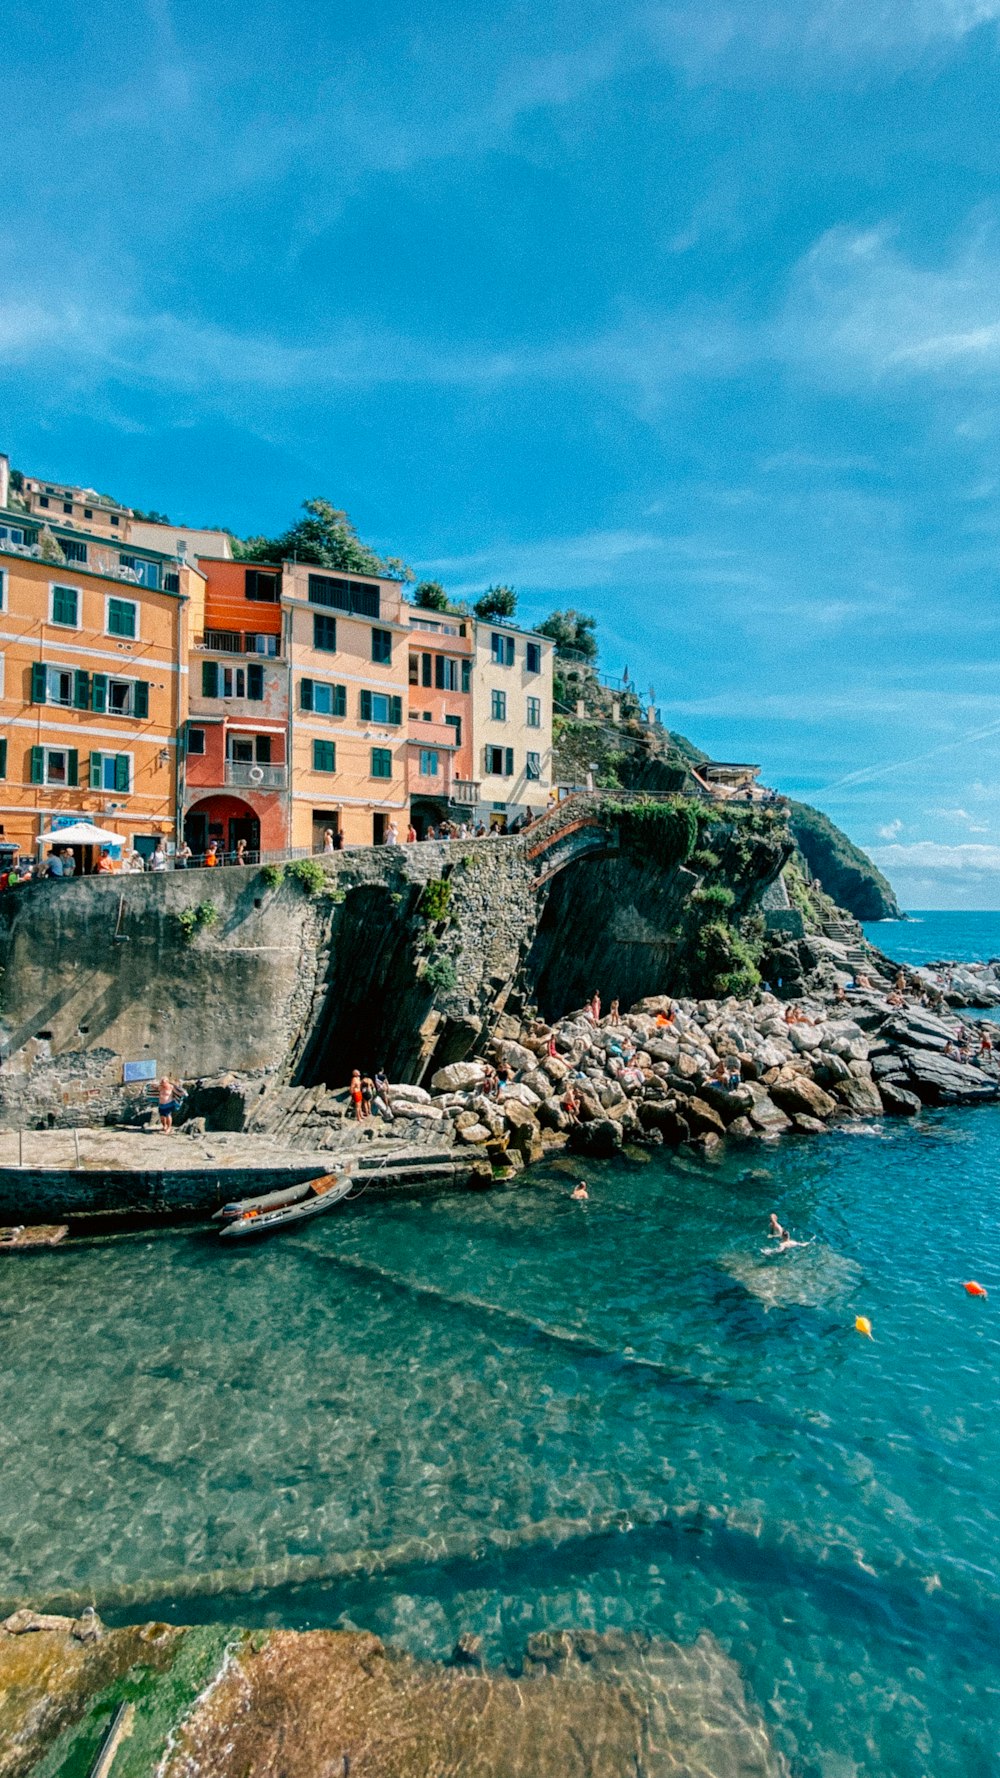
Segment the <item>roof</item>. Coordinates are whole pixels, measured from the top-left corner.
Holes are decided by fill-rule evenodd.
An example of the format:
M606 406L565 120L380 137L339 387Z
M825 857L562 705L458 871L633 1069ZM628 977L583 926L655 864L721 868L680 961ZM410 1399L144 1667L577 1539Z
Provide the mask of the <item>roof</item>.
M19 508L0 508L0 521L41 531L47 527L56 537L63 536L79 541L90 542L106 548L110 546L127 555L132 554L164 562L175 563L178 559L175 554L159 551L147 545L130 545L125 538L110 537L107 533L91 533L77 526L61 522L56 518L25 511Z

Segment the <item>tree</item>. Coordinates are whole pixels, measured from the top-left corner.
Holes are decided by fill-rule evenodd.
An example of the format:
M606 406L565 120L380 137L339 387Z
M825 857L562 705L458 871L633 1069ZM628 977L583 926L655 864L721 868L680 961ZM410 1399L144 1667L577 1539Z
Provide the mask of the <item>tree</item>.
M327 500L317 498L303 502L304 516L277 538L258 536L233 542L234 557L242 561L278 563L289 560L340 570L345 573L377 576L401 580L413 579L412 572L398 557L382 558L359 538L346 513L333 507Z
M140 509L133 509L132 516L137 521L145 523L167 525L171 524L169 517L165 513L152 509L147 511Z
M581 660L591 663L597 661L596 618L581 613L570 607L564 612L556 611L536 627L539 633L554 640L556 657L567 660Z
M414 593L414 603L422 609L443 612L450 611L450 603L447 593L441 584L432 580L420 582L416 587Z
M511 619L516 615L517 595L512 588L502 585L496 585L488 588L486 592L474 605L474 610L477 617L485 621L500 619Z

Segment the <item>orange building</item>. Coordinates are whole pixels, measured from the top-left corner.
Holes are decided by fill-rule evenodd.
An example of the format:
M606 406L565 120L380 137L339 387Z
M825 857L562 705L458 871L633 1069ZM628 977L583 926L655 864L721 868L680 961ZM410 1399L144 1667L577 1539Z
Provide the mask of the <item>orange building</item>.
M146 551L138 565L118 559L105 539L55 524L42 528L22 511L0 510L0 823L3 839L33 854L40 834L81 815L120 835L124 844L149 852L159 835L172 842L176 824L178 740L186 712L186 662L189 613L200 609L203 581L194 569Z
M474 646L472 621L453 614L441 614L407 606L406 613L410 631L408 673L409 686L408 775L410 818L419 836L447 819L468 820L478 799L479 785L473 780L472 681Z
M288 760L288 658L283 644L282 573L280 566L252 566L232 560L200 557L197 563L205 584L203 624L192 634L189 661L189 704L180 786L184 838L198 857L213 839L229 855L243 839L250 854L284 851L291 842Z

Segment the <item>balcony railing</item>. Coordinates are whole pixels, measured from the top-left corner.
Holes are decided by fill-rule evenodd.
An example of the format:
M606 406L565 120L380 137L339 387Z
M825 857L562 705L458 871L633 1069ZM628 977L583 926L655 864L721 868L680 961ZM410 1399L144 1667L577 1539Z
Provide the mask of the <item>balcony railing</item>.
M226 760L225 781L227 786L257 790L285 789L287 785L287 765L269 765L230 760Z
M481 782L454 779L451 788L451 801L457 804L473 805L480 800Z
M195 647L206 651L234 655L249 655L276 658L281 654L281 639L278 635L269 634L206 630L202 636L196 638Z

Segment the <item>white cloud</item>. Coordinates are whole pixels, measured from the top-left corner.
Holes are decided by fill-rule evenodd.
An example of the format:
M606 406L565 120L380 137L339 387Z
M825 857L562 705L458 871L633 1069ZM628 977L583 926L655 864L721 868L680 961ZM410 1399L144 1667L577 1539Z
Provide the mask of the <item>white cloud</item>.
M890 874L901 871L952 875L958 873L979 877L1000 875L1000 846L972 843L949 845L934 841L920 841L907 845L895 844L872 848L870 854L880 868Z
M891 822L879 828L878 833L879 837L885 840L890 841L895 840L903 828L903 823L898 817Z
M877 58L912 59L936 44L957 44L973 30L1000 19L1000 0L867 0L795 0L790 4L767 0L697 0L694 4L682 5L669 3L650 7L646 15L648 29L664 53L696 78L724 73L739 79L766 57L772 68L783 60L802 65Z

